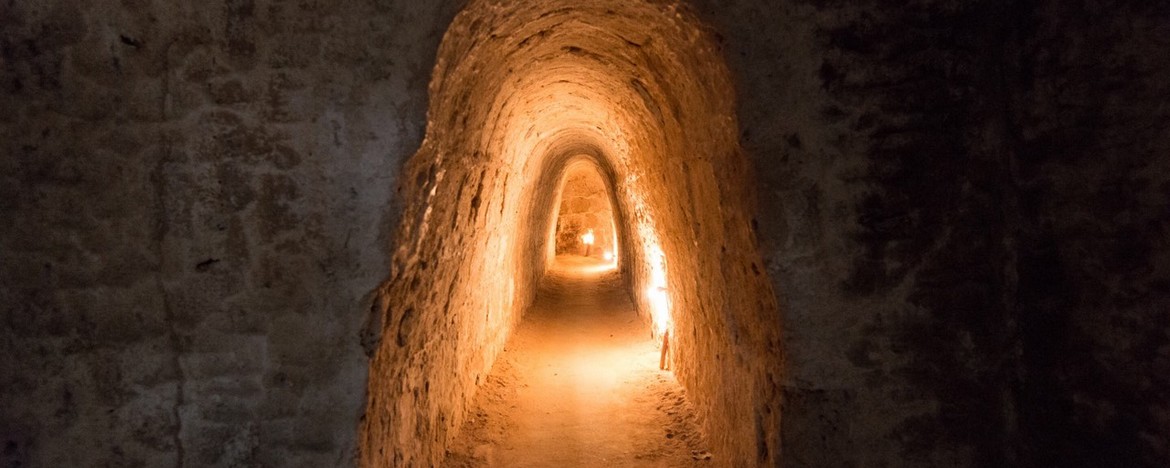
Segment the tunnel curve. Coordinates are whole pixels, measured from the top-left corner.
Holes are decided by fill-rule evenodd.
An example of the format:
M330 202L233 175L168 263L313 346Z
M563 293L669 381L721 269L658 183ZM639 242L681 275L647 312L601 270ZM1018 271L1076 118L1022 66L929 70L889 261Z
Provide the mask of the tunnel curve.
M731 79L716 44L686 6L669 2L628 2L619 0L518 2L472 0L454 20L441 44L430 88L431 102L425 141L404 168L399 197L404 203L388 279L375 291L374 326L382 340L371 348L369 402L361 429L362 466L436 465L462 423L466 406L533 297L549 260L550 223L554 223L558 187L568 166L584 159L597 165L610 192L619 238L621 267L639 311L650 322L647 288L662 285L670 298L674 370L696 404L713 447L728 462L770 463L778 458L780 331L776 301L759 259L749 213L753 202L745 159L738 145Z

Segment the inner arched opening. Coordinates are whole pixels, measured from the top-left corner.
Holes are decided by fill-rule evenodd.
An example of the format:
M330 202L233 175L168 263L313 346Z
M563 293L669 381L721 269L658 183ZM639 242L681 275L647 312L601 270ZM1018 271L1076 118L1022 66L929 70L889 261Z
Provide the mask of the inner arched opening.
M579 256L601 260L607 263L615 262L616 257L617 235L610 193L597 168L588 162L582 161L567 169L561 185L553 242L555 256Z
M572 269L595 273L602 273L617 269L619 260L618 247L618 235L612 181L607 182L596 162L585 155L578 155L567 165L557 187L554 219L546 251L549 259L546 263L563 272Z

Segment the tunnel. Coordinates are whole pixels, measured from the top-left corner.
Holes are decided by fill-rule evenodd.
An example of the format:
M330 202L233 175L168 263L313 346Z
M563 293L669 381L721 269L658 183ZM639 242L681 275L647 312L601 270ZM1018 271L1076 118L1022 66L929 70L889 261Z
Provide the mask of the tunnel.
M0 404L0 467L655 466L1165 468L1170 457L1170 254L1170 2L1034 0L426 0L217 0L213 1L41 0L0 2Z
M375 293L382 338L371 361L368 404L361 432L363 466L438 465L466 422L470 405L526 313L538 302L543 281L556 274L559 259L577 257L574 268L613 266L612 280L627 297L645 335L662 352L638 355L680 382L712 449L730 463L770 463L778 456L780 333L777 305L754 242L750 215L753 198L746 160L739 147L732 83L710 31L687 8L672 3L601 1L502 2L472 1L458 14L443 38L432 79L426 136L420 150L407 162L401 193L406 201L389 278Z
M598 257L613 265L617 264L617 227L613 208L612 185L603 178L596 163L584 158L566 167L557 191L557 200L554 204L556 222L551 231L552 238L548 242L546 258L554 258L558 255L578 254L587 257Z

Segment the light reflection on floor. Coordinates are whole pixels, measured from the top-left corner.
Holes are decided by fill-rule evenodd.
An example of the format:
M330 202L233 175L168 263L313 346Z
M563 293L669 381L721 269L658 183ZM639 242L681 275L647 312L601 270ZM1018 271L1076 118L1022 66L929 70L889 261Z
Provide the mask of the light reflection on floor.
M617 259L608 261L600 258L575 255L558 255L554 260L550 273L564 276L590 278L599 276L617 269Z
M473 421L456 447L447 466L543 467L548 466L693 466L695 453L704 453L705 448L684 392L671 372L658 369L660 351L649 333L649 323L637 314L613 262L580 256L559 256L543 279L536 300L513 335L481 392L495 398L479 398Z

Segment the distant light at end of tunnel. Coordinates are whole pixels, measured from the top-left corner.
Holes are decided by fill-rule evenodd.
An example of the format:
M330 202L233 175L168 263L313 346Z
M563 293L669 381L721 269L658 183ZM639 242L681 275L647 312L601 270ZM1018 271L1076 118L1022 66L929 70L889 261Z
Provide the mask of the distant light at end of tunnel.
M591 255L591 249L595 241L595 237L593 229L588 229L586 233L581 236L582 241L585 246L585 251L584 255L587 257Z

